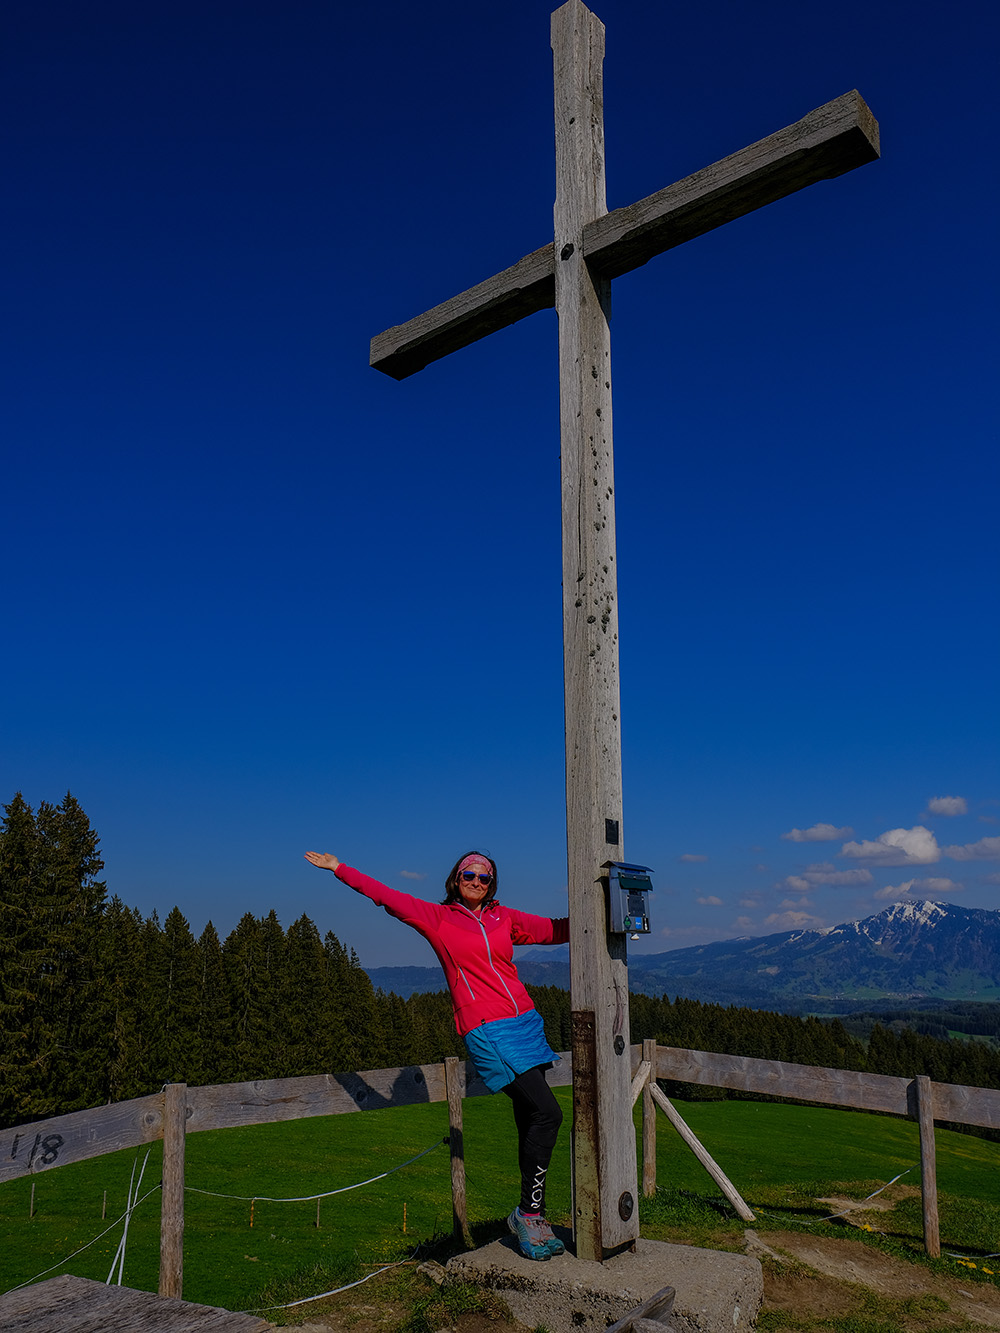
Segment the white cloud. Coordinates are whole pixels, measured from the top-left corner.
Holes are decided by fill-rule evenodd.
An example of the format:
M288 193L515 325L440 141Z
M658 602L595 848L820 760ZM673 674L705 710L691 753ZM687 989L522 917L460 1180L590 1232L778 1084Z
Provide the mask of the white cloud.
M982 883L989 885L1000 885L1000 872L993 872L982 877Z
M910 829L899 828L887 831L873 841L851 842L845 843L839 855L851 858L864 860L874 865L899 866L930 864L938 861L942 853L932 833L924 826L918 825Z
M740 916L735 919L734 925L742 930L749 930L754 928L755 924L752 919L746 916Z
M678 858L681 863L702 863L708 861L708 856L703 854L693 854L687 853L682 855Z
M709 906L722 906L723 902L719 897L709 895L711 896L698 897L696 900L699 904Z
M848 838L853 832L853 828L849 826L839 828L828 823L818 823L805 830L794 828L781 835L781 839L797 842L837 841Z
M953 816L964 815L968 813L967 800L963 797L944 796L931 798L927 804L927 812L932 815Z
M810 899L803 897L798 899L784 899L779 903L779 907L783 909L803 909L812 907L812 903Z
M799 875L793 875L776 884L776 888L806 893L818 885L839 886L853 886L871 883L872 875L868 869L862 868L837 871L831 863L819 863L810 866Z
M407 870L403 870L399 872L401 878L412 880L422 880L427 877L425 873L416 872Z
M912 879L895 886L888 885L876 891L873 896L877 900L885 900L887 899L896 900L904 896L909 892L915 881Z
M750 909L754 909L758 908L760 904L758 900L750 898L742 898L738 900L738 905L743 908Z
M947 846L943 849L945 855L952 859L961 861L974 860L989 860L1000 859L1000 836L983 838L972 844Z
M908 894L915 896L931 894L962 892L965 886L946 877L929 877L912 879L895 886L887 886L875 892L874 898L878 900L892 899L897 900Z
M777 931L824 929L825 923L822 919L800 911L783 911L785 912L770 914L764 921L764 925L771 927Z

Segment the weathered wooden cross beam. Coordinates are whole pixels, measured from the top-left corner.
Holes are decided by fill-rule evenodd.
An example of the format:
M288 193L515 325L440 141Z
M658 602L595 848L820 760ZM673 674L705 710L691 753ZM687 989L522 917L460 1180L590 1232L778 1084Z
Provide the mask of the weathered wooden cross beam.
M566 775L574 1077L574 1229L579 1257L600 1260L638 1238L636 1159L630 1096L628 989L625 936L608 933L602 864L623 859L609 317L611 280L669 249L818 181L834 177L879 157L878 125L858 92L846 93L787 128L633 205L607 213L605 193L602 72L605 28L581 0L569 0L552 15L555 93L556 187L554 240L497 275L400 326L382 332L371 342L371 365L398 379L537 310L556 305L559 329Z

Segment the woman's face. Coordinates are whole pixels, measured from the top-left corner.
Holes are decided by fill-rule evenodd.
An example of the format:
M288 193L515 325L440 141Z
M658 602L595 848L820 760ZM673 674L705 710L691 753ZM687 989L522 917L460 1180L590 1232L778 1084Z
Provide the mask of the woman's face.
M468 908L474 911L479 909L492 888L492 870L489 862L482 858L478 858L467 863L459 873L458 880L458 890L462 903ZM480 879L480 874L491 877L485 882ZM465 878L471 874L474 878Z

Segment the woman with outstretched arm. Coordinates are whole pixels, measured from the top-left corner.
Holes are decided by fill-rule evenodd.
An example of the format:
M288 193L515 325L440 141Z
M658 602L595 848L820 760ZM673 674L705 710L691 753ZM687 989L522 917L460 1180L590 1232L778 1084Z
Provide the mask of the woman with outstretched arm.
M542 1020L517 974L512 955L514 944L559 944L569 940L568 918L548 919L503 906L497 900L497 868L491 857L472 851L458 860L445 881L446 895L442 903L433 903L390 888L348 866L329 853L306 852L305 857L313 865L333 872L341 881L420 933L433 946L449 986L457 1030L464 1040L473 1066L492 1092L502 1091L511 1099L517 1132L521 1199L507 1220L524 1256L545 1261L565 1250L545 1218L545 1178L562 1119L561 1109L545 1079L545 1072L558 1057L545 1040Z

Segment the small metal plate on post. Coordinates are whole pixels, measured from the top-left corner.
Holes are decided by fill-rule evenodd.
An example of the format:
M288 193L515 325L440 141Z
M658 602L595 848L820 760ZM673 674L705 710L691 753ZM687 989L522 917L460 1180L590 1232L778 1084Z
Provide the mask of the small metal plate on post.
M625 1042L623 1036L620 1034L614 1038L614 1048L616 1055L620 1056L624 1053L625 1047Z
M621 1194L618 1203L618 1212L623 1221L628 1221L631 1217L634 1210L634 1199L630 1192L626 1191Z

